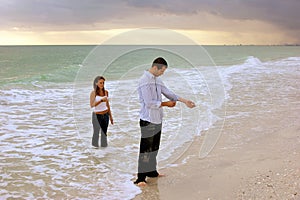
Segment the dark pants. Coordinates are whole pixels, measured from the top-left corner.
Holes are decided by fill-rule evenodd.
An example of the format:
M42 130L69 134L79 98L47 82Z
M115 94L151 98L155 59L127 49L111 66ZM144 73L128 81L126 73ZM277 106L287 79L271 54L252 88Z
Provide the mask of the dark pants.
M92 115L93 133L92 141L92 145L95 147L99 147L99 142L98 144L99 138L99 133L101 130L101 147L106 147L107 145L107 130L109 121L109 117L108 113L104 114L95 114L93 111Z
M137 183L145 181L146 177L156 177L159 175L156 168L157 164L157 159L156 159L158 152L160 144L161 132L162 124L154 124L147 121L140 120L141 135L140 148L138 164L138 179L134 182Z

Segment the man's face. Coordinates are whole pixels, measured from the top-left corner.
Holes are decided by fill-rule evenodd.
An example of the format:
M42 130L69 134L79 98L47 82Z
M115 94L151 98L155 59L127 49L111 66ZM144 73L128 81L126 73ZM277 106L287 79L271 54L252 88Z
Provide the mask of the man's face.
M155 66L156 67L155 74L154 75L158 77L159 76L163 75L165 71L167 68L168 67L164 66L160 69L159 69Z

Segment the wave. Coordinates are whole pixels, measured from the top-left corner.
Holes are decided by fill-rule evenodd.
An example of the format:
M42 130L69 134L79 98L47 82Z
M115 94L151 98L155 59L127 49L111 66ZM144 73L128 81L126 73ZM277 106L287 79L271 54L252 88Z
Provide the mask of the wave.
M229 66L219 66L222 72L222 75L226 75L225 76L236 73L250 73L248 74L255 73L274 73L278 72L278 67L281 67L281 70L286 70L287 67L299 67L299 65L300 57L291 57L283 59L272 61L262 62L259 58L251 56L249 56L242 64Z
M25 74L21 73L16 76L9 76L2 78L0 82L0 86L9 85L13 84L24 85L38 87L42 87L41 85L45 84L54 83L69 83L74 82L77 72L80 66L81 65L71 65L69 66L63 66L60 68L49 72L43 73L36 72L32 73L29 73L29 72Z

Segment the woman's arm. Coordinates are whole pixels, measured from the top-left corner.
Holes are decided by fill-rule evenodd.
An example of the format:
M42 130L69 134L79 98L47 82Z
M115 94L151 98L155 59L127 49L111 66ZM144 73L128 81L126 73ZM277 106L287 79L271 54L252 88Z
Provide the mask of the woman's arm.
M90 106L91 108L95 107L95 91L92 91L90 94Z
M92 108L98 105L102 102L104 102L104 100L103 99L99 100L101 101L95 102L95 96L96 98L95 91L92 91L90 95L90 107Z
M107 98L106 103L108 110L110 121L113 126L114 123L111 110L110 107L109 101ZM105 91L105 94L108 98L108 91Z

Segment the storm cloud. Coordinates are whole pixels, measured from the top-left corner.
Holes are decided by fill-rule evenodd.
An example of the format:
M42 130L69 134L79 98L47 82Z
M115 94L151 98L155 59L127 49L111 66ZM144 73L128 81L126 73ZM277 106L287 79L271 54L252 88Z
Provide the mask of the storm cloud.
M83 26L101 29L101 24L105 24L109 22L126 26L143 25L141 21L145 17L148 26L170 26L172 29L172 23L168 24L159 21L147 19L147 17L158 16L161 18L171 15L179 17L187 17L201 13L205 13L233 20L252 20L265 21L274 25L289 29L300 29L300 24L299 20L300 16L300 1L296 0L231 0L227 1L205 0L187 0L183 1L175 0L150 1L146 0L129 0L125 1L117 0L89 0L85 1L77 0L62 0L58 1L52 0L1 0L0 8L1 18L1 27L6 26L21 26L35 28L41 27L48 28L55 27L64 29L65 25L74 29L79 29ZM192 23L190 27L185 23L176 23L177 28L199 29L204 22L200 23L202 19L199 17L199 23Z
M151 27L173 29L215 31L222 31L241 30L250 31L254 30L258 31L266 26L266 32L270 26L293 37L295 41L300 42L300 24L299 20L300 16L300 0L229 0L223 1L219 0L163 0L159 1L139 0L58 0L0 0L0 30L47 31L81 31ZM247 26L249 24L254 26Z

